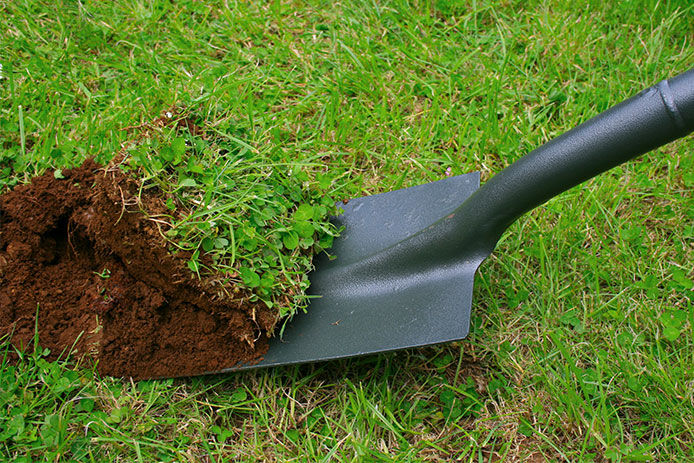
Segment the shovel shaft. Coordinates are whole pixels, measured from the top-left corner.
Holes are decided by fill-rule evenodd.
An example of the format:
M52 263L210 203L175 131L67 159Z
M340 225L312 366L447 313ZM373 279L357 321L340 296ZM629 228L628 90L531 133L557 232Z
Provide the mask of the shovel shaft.
M476 230L492 249L504 231L520 216L562 192L626 161L683 136L694 130L694 68L669 80L665 80L645 90L633 97L611 108L536 149L499 173L486 183L458 209L461 228L467 231ZM472 237L460 237L468 241Z
M315 273L311 282L321 289L319 293L348 294L370 294L376 291L397 293L401 288L415 286L420 281L444 281L452 275L473 273L481 262L492 252L502 234L518 217L562 192L617 165L694 131L694 69L649 88L543 145L511 165L487 182L458 207L437 221L391 246L354 261L337 259L334 265Z

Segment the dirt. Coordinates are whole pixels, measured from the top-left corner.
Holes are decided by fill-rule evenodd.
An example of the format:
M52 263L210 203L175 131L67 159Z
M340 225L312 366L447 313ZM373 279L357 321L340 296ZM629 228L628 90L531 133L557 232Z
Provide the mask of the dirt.
M81 167L63 171L60 179L51 172L0 196L0 336L10 335L13 345L20 349L33 349L34 335L37 326L39 346L50 349L49 358L57 358L71 352L71 357L96 362L100 374L137 379L193 375L217 371L245 362L256 362L267 349L267 339L277 320L263 303L250 302L248 294L238 288L221 287L218 278L200 279L186 267L188 255L171 253L162 234L166 225L140 212L143 202L154 210L164 202L155 192L141 192L133 180L116 168L104 169L89 159Z

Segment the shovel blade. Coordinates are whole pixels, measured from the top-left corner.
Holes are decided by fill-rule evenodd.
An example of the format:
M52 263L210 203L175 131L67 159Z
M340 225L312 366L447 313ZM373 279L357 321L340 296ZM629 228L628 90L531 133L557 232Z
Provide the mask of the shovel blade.
M287 325L281 338L273 338L264 359L253 365L240 365L223 371L229 371L336 359L442 343L463 339L468 335L474 278L477 265L461 265L441 271L417 273L394 285L383 285L364 281L358 291L331 291L331 286L339 284L327 278L316 278L322 274L330 274L330 270L365 258L393 245L422 230L451 213L479 188L479 171L422 185L355 199L339 206L345 211L333 219L336 225L345 228L331 250L332 260L325 254L316 257L315 270L311 275L310 303L306 313L297 314Z

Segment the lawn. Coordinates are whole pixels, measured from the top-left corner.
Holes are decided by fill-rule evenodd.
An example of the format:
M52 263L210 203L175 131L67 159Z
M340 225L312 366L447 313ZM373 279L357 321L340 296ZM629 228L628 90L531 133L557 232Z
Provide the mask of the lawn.
M105 377L70 361L47 362L39 341L14 366L3 360L0 375L0 456L7 461L559 461L694 461L694 156L691 136L655 151L574 188L520 219L510 228L476 276L471 335L456 344L325 363L184 379L136 382ZM104 163L128 150L147 126L172 111L228 142L229 152L246 150L281 171L322 187L329 198L345 199L419 184L480 169L483 181L535 147L652 84L688 69L694 62L694 6L688 1L507 1L275 2L146 0L121 2L0 0L0 186L4 191L49 169L72 167L91 156ZM164 187L194 186L184 178L157 176L133 170ZM197 239L208 237L203 213L184 232ZM195 182L201 195L217 187L213 183ZM176 133L163 131L163 142L175 147ZM11 347L4 343L0 353L5 359Z

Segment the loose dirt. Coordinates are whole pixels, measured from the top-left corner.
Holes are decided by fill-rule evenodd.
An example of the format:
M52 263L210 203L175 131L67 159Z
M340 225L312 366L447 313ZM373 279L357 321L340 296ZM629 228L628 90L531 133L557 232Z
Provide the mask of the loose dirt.
M276 319L263 303L250 302L246 293L236 288L222 288L216 279L201 280L186 267L187 254L171 254L162 235L162 224L145 216L136 205L147 200L154 209L162 200L153 193L142 193L134 181L117 169L104 169L89 159L81 167L63 171L60 179L48 173L0 197L0 336L10 335L13 346L22 349L33 349L34 332L37 325L39 346L51 350L49 357L56 358L72 350L72 356L96 362L100 374L120 377L147 378L194 375L234 366L240 362L256 362L267 349L267 334L272 332Z

